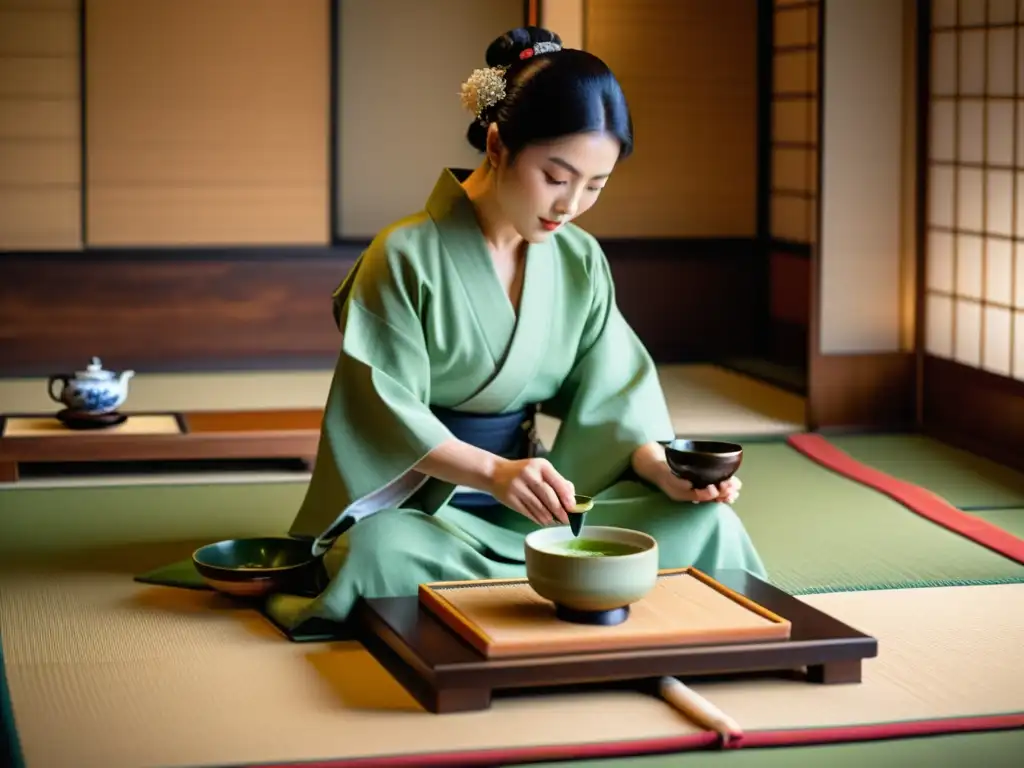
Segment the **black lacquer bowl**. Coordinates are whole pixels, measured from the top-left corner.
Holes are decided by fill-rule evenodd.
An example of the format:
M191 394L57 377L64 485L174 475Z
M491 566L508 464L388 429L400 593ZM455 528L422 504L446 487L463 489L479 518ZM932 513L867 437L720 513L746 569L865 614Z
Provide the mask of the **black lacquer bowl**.
M238 597L255 598L278 592L294 592L309 584L320 564L320 559L313 555L310 542L286 537L258 537L226 540L203 546L193 553L193 565L211 588Z
M736 474L742 462L743 448L739 444L722 441L677 439L665 445L666 459L670 469L675 475L690 482L695 489L702 489L712 485L718 485Z

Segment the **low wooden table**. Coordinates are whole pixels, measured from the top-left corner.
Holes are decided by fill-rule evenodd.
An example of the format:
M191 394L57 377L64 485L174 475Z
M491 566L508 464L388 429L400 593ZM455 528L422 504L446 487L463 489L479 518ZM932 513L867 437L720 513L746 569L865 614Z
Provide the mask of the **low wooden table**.
M117 427L93 430L73 430L65 427L51 414L6 414L0 417L0 482L17 482L21 465L37 463L77 463L213 460L296 459L311 463L316 455L323 412L318 409L177 412L167 413L128 413L128 421Z
M414 597L364 599L358 602L354 615L356 635L369 652L427 711L440 714L490 708L493 691L538 689L555 686L634 681L638 683L663 676L693 677L771 673L802 678L810 684L848 684L861 682L862 660L877 656L878 641L742 570L724 570L707 574L720 583L791 622L792 634L786 639L716 645L688 645L636 650L614 650L488 659L460 637Z

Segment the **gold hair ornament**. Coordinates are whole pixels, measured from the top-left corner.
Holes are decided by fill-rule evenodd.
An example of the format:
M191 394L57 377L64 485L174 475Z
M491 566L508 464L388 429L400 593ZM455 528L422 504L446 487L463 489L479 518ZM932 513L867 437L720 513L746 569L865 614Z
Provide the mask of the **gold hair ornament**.
M490 67L475 70L462 85L460 95L463 106L479 119L483 111L500 102L506 96L504 73L505 67Z
M499 103L506 95L505 75L507 67L488 67L474 70L468 79L461 85L460 96L463 106L478 119L485 110ZM557 43L546 41L540 42L520 52L519 59L524 60L539 54L559 52L563 47Z

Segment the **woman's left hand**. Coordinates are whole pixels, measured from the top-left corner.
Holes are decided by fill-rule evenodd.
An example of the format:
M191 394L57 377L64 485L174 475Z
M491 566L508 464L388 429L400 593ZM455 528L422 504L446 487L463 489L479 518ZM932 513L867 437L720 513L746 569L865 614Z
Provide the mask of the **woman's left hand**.
M669 471L662 473L661 480L658 484L666 495L676 501L689 501L693 503L701 503L714 502L730 504L734 503L739 496L742 483L740 479L735 476L717 485L711 485L706 488L694 489L690 482L676 476Z
M723 503L730 504L734 503L739 497L742 486L742 482L738 476L734 476L719 484L719 497L715 500Z
M739 496L742 483L739 478L735 476L718 485L702 489L694 489L691 483L673 474L666 463L664 447L657 443L650 443L637 448L632 457L632 466L638 475L660 488L667 496L675 501L697 503L716 502L733 504Z

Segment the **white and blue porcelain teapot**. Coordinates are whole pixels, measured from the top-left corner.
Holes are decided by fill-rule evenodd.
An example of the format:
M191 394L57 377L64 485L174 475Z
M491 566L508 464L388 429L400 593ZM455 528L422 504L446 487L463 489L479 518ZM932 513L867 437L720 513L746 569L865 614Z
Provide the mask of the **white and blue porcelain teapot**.
M128 370L118 373L105 370L99 358L94 357L85 371L79 371L74 374L55 374L50 376L48 382L48 392L52 400L63 404L72 411L96 415L109 413L117 410L127 400L128 390L128 382L134 375L134 371ZM61 386L56 393L54 385L61 381Z

